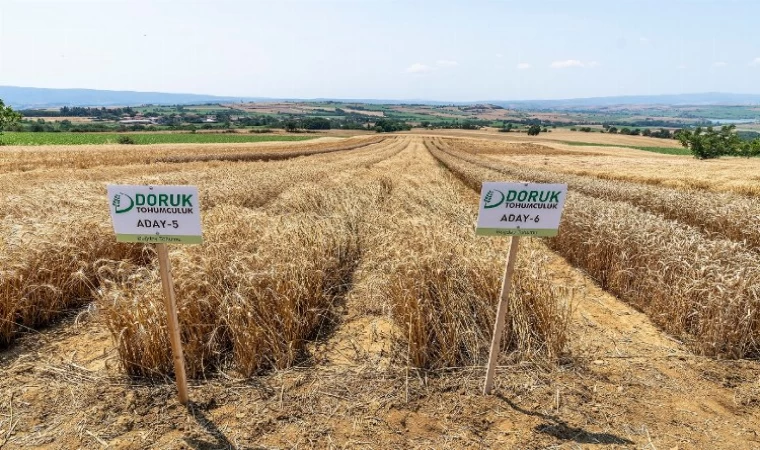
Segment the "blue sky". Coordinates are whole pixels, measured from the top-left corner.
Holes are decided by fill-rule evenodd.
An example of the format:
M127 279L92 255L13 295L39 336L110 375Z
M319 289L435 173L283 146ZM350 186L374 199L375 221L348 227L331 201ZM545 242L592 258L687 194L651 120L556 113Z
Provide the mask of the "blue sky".
M718 91L760 94L760 0L502 1L170 1L66 1L0 0L0 85L68 88L116 89L249 96L315 98L320 97L449 100L453 101L541 99Z

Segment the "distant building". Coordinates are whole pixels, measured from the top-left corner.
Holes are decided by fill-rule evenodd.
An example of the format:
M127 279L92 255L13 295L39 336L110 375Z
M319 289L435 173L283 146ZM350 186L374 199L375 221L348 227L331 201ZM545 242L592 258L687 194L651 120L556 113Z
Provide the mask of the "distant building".
M207 116L206 117L203 121L205 123L217 123L216 117L211 115Z
M143 115L133 117L127 116L117 122L123 125L153 125L157 124L156 118L145 118Z

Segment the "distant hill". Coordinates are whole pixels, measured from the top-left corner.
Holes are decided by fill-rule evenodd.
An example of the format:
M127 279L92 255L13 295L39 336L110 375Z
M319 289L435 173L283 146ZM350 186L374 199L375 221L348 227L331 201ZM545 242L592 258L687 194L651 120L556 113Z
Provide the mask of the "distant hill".
M512 109L578 109L594 107L605 107L623 105L665 105L669 106L690 105L760 105L760 94L740 94L711 92L711 93L678 94L670 95L626 96L585 98L552 100L506 101L490 101L490 103Z
M250 101L260 101L265 99L245 97L228 97L208 95L149 92L119 91L83 89L59 89L0 86L0 99L15 109L25 109L70 106L132 106L146 104L189 104Z
M312 101L317 102L334 101L373 104L418 104L434 105L453 104L453 102L447 102L415 100L355 99L348 100L344 99L320 98L309 99L285 98L217 96L211 95L150 92L79 89L36 88L32 87L0 86L0 99L15 109L31 109L54 108L65 106L135 106L147 104L163 105L216 103L251 102L300 101Z
M490 100L471 102L454 102L419 100L345 99L320 98L314 99L292 99L253 97L240 97L152 92L120 91L84 89L62 89L0 86L0 99L16 109L53 108L64 106L133 106L147 104L188 104L277 101L333 101L375 104L397 104L454 105L490 104L512 109L546 109L567 110L624 105L760 105L760 94L705 93L664 95L603 97L551 100L530 100L524 101Z

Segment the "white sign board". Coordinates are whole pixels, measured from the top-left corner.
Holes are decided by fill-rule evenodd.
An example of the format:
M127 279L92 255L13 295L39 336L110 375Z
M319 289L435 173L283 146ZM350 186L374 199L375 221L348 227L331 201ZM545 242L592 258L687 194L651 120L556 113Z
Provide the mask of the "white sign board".
M194 186L160 186L111 185L107 186L110 212L118 242L160 243L173 244L202 244L202 235L198 189Z
M504 183L506 182L483 182L482 187L480 205L476 231L476 235L493 236L533 236L548 237L557 235L567 192L567 184Z

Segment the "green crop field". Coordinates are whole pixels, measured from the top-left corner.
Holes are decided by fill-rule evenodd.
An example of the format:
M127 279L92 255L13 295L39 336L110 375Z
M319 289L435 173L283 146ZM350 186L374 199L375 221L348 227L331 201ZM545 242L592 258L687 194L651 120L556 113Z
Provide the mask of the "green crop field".
M268 135L255 134L249 135L226 133L221 134L201 133L84 133L62 132L6 132L0 136L0 145L23 145L27 146L40 145L74 145L97 144L117 144L120 137L129 137L136 144L191 143L239 143L273 141L299 141L313 139L314 136Z
M691 152L686 148L660 147L640 146L623 145L613 144L606 144L570 141L561 141L565 144L575 146L589 146L612 147L619 147L635 149L665 154L676 155L691 155Z

